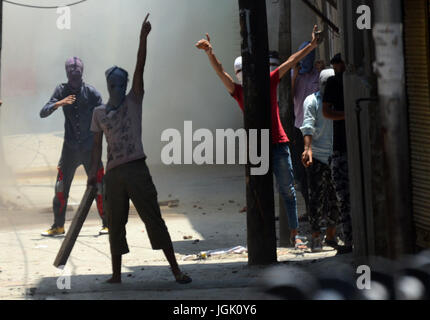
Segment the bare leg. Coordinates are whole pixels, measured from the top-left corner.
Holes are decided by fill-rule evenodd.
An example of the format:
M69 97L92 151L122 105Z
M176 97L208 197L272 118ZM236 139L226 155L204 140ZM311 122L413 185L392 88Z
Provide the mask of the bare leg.
M122 256L120 255L112 255L112 267L113 273L112 278L107 281L107 283L113 284L117 283L121 283L121 272Z
M174 253L173 247L170 243L169 248L163 249L163 251L170 265L173 274L177 282L178 282L182 284L190 283L192 281L191 278L186 275L182 273L179 267Z

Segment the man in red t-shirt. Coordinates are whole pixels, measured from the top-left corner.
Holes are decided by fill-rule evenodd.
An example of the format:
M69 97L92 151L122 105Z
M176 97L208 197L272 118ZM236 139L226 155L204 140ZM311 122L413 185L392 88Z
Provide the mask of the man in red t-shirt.
M318 40L315 34L318 26L314 26L311 43L301 50L293 55L285 62L281 66L270 73L271 118L272 139L273 147L273 168L280 194L285 204L289 224L291 231L290 237L293 244L298 248L306 248L298 236L298 220L296 196L296 192L294 186L294 178L290 151L288 145L289 140L281 123L279 112L279 107L277 95L277 90L280 80L300 61L315 49L318 45ZM224 70L222 65L214 54L208 33L206 35L207 39L200 40L196 45L197 48L205 51L213 68L231 95L238 103L240 108L244 111L244 98L242 82L242 58L238 57L234 64L235 71L239 84L234 82L232 77Z

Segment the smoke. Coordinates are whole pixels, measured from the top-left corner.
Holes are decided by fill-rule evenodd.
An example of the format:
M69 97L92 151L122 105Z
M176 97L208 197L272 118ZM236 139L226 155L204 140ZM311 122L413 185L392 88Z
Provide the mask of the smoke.
M183 130L184 121L192 120L194 129L240 128L243 123L243 117L235 102L229 95L211 68L207 56L194 47L195 42L204 37L207 31L210 35L217 55L228 72L233 75L233 60L240 52L240 39L237 2L229 0L146 0L90 0L71 8L71 30L58 30L56 23L59 16L55 10L42 10L20 7L4 3L2 69L2 97L1 130L4 135L30 135L57 132L60 136L64 130L64 116L60 110L46 119L39 119L39 113L59 83L66 82L64 63L67 57L80 56L85 64L84 81L96 87L107 102L108 95L103 71L116 64L127 70L132 78L136 61L140 28L146 13L150 12L150 20L153 28L148 41L148 54L145 72L145 97L143 105L143 140L149 163L159 163L161 150L164 145L160 140L162 131L169 128ZM31 4L50 5L64 4L68 1L39 1ZM22 154L16 157L26 157ZM15 162L9 158L8 162Z

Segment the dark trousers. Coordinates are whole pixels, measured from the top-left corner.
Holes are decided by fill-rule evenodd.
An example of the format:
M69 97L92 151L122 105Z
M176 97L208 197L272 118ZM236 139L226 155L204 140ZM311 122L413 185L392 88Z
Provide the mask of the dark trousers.
M83 165L87 174L89 173L91 162L91 151L86 151L74 150L68 147L65 143L63 146L62 153L58 166L58 171L55 189L55 195L53 200L54 226L59 227L64 227L68 200L71 186L76 170L81 165ZM103 221L103 224L106 225L103 212L103 182L104 170L103 165L101 162L97 176L97 186L98 192L96 200L99 214Z
M294 127L294 137L291 143L292 162L293 166L296 187L301 193L304 199L306 208L306 216L309 216L309 201L308 184L306 171L303 165L302 160L302 155L304 151L304 138L302 133L300 129Z
M171 245L171 239L166 224L162 218L157 198L157 192L145 160L142 159L121 165L110 170L106 173L105 180L105 199L107 218L108 222L110 247L112 255L122 255L128 253L129 249L126 238L126 225L128 221L129 207L130 200L132 201L140 217L144 223L152 246L153 250L168 249Z
M309 219L313 232L320 232L321 228L323 225L324 220L326 220L326 227L336 227L339 217L339 213L337 199L332 177L330 166L314 158L313 161L313 165L307 168L309 191Z
M352 235L352 224L350 210L351 212L350 203L349 181L348 162L347 153L341 152L334 152L330 160L330 165L331 165L333 181L338 201L338 205L340 213L340 218L341 222L344 241L346 245L351 245L353 236Z

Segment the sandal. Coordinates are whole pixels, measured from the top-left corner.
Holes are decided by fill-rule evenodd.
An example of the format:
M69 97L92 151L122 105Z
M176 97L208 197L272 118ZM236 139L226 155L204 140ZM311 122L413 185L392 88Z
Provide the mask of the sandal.
M192 282L192 278L187 275L183 273L179 274L181 275L175 276L176 282L178 282L180 284L187 284Z
M298 235L293 238L289 239L296 250L305 250L309 249L307 245L308 242L306 241L307 242L302 241L307 239L302 237L301 237Z

